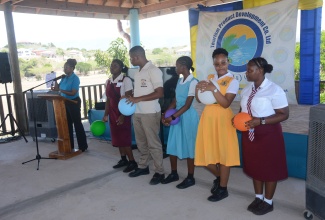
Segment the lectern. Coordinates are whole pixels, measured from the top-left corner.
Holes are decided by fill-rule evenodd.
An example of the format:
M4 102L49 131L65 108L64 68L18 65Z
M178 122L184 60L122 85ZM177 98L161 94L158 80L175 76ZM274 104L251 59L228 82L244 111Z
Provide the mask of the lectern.
M40 94L42 95L38 95L38 97L43 98L49 101L52 101L53 103L55 118L57 129L58 136L57 140L58 144L58 150L50 153L49 156L51 158L55 158L64 160L78 155L82 153L81 150L72 149L71 146L68 127L66 113L65 102L72 102L76 104L78 102L63 97L57 94Z

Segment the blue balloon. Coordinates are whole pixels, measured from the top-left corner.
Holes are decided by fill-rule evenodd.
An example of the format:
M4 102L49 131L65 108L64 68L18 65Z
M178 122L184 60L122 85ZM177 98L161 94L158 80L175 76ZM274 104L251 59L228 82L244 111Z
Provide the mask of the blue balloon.
M128 116L132 115L135 111L136 107L135 104L129 103L129 105L126 101L128 100L125 98L124 98L120 100L118 104L118 108L119 110L123 115Z

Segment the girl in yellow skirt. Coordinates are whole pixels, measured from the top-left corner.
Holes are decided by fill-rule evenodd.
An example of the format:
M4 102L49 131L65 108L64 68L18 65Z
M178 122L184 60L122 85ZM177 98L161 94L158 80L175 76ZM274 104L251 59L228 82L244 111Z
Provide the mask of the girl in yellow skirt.
M199 82L196 87L196 99L200 102L198 95L199 92L211 91L216 101L214 104L207 104L202 113L200 120L197 134L195 152L195 166L206 166L207 168L216 178L213 182L213 186L211 190L212 195L208 197L208 201L216 202L228 197L227 185L231 166L236 166L240 165L238 140L236 130L232 125L231 119L233 118L233 113L230 107L239 89L239 83L228 70L229 61L228 56L228 52L222 48L216 48L212 54L213 64L217 73L208 75L208 80L206 80Z

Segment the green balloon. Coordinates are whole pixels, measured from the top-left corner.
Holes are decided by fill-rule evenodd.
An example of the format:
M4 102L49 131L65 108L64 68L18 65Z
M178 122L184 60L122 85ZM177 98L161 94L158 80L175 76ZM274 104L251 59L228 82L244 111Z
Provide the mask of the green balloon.
M106 127L105 122L104 122L100 120L97 120L95 121L91 124L90 129L93 135L95 136L99 136L103 135L106 129Z

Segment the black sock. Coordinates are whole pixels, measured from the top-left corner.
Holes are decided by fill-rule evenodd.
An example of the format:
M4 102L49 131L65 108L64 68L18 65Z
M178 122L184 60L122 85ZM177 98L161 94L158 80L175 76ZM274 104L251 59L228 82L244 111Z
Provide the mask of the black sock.
M219 186L219 189L223 190L227 190L227 187L225 187Z
M220 176L217 176L216 179L219 183L220 181Z
M121 158L123 161L127 161L127 160L126 156L121 156Z
M135 160L129 160L129 163L136 163Z
M194 174L191 174L189 172L187 178L192 179L194 178Z
M171 174L178 174L177 171L178 170L173 170L172 169Z

